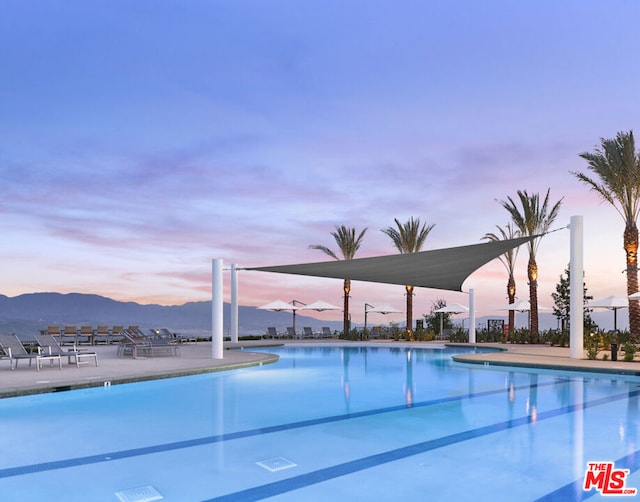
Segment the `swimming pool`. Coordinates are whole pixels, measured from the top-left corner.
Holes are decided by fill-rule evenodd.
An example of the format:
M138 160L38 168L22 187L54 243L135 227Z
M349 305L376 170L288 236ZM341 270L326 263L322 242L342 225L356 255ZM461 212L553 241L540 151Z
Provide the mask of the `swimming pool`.
M638 441L640 378L464 365L452 362L450 356L475 349L306 346L267 349L280 355L279 363L231 371L156 381L0 400L1 433L0 494L1 500L140 501L296 500L535 500L593 500L600 497L598 490L582 491L588 462L615 462L615 469L629 469L625 487L640 488Z

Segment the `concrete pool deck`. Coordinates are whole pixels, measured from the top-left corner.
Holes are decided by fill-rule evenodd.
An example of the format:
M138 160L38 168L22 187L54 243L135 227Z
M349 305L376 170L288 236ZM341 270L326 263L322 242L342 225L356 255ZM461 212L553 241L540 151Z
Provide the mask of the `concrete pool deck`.
M250 341L237 344L225 343L225 349L244 349L240 350L225 350L223 360L212 359L211 344L206 342L180 346L180 356L142 357L135 359L117 357L117 346L97 346L85 348L98 354L99 367L92 364L79 367L69 366L64 357L62 370L45 362L39 373L25 361L20 361L18 368L11 372L9 359L0 360L0 398L126 383L226 370L277 362L277 356L259 352L261 347L286 344L323 345L346 345L389 346L422 348L436 345L441 347L443 342L415 343L383 341L351 342L333 340L285 341ZM478 347L501 349L479 354L467 354L454 357L457 362L483 365L511 366L640 376L640 361L631 362L604 360L570 359L568 348L539 345L496 344L477 344ZM622 359L623 353L619 352L618 358ZM466 347L470 344L459 344Z

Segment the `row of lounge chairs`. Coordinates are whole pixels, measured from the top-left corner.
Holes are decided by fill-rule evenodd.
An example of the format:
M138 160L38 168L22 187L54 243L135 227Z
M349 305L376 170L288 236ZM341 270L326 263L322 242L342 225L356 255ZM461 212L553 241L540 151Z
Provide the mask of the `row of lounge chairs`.
M56 338L61 345L78 345L85 344L90 345L119 343L122 338L121 333L125 326L114 326L110 328L106 325L100 325L95 328L89 325L85 325L78 327L75 325L66 325L62 328L57 325L52 325L46 330L42 330L40 334L45 334ZM130 328L137 328L137 326L130 326Z
M74 325L66 325L62 328L56 325L49 326L47 330L42 330L40 334L52 336L56 338L60 345L73 345L78 346L84 344L92 345L105 344L118 344L123 341L124 337L123 332L125 330L124 326L119 326L115 325L110 328L106 325L102 325L95 328L88 325L78 327ZM176 334L172 334L168 329L164 328L161 330L152 330L156 334L168 333L172 336L180 343L189 343L193 341L197 341L196 337ZM128 326L127 330L134 333L140 330L139 326Z
M308 339L311 338L330 338L334 336L329 327L322 327L321 332L314 332L311 327L304 327L303 329L302 338ZM296 332L293 327L288 327L286 333L278 333L275 327L268 327L266 332L265 338L286 338L295 339L300 338Z
M36 371L40 371L43 361L49 361L52 367L56 361L60 370L62 367L62 358L66 357L69 365L74 364L78 367L84 364L88 364L92 358L97 367L98 363L97 353L79 350L74 346L72 350L65 349L59 345L55 338L45 334L36 335L36 346L31 346L32 351L28 351L24 345L14 333L10 335L0 335L0 347L3 353L2 357L10 360L11 369L15 371L20 360L28 360L31 367L33 360L36 364Z

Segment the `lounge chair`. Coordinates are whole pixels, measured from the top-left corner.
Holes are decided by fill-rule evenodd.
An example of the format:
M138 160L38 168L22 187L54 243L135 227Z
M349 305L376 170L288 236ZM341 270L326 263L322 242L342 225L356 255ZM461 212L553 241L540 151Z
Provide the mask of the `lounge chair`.
M182 334L173 332L166 328L162 328L158 330L155 330L159 332L160 338L164 338L174 342L188 344L192 342L197 343L197 337L195 336Z
M275 327L268 327L267 330L265 337L268 338L274 339L278 337L277 331Z
M109 344L110 340L110 333L109 329L107 325L101 325L97 327L95 333L93 337L93 342L95 345L100 344Z
M73 350L64 350L52 336L40 334L35 337L38 344L43 350L43 354L56 355L63 357L67 357L69 366L73 363L78 367L85 364L89 364L88 360L93 359L97 368L98 364L98 360L96 352L80 351L74 345Z
M128 329L121 332L126 339L119 345L118 356L130 355L134 358L141 356L151 357L157 355L164 354L178 356L180 355L179 348L177 344L156 336L147 336L139 329L134 330Z
M46 334L56 337L59 340L61 340L62 333L60 327L56 325L52 325L47 327L49 328L46 330Z
M77 340L78 330L75 325L65 325L64 330L60 336L59 344L62 345L69 344L73 345L77 345Z
M22 343L15 334L9 335L0 335L0 347L9 358L11 361L11 369L16 370L19 360L29 360L29 364L31 367L31 362L35 360L36 362L36 371L40 371L42 362L46 360L50 361L52 365L55 360L57 360L59 364L59 369L62 369L61 356L52 354L30 353L27 351Z
M304 327L303 330L303 337L306 338L314 338L315 336L311 327Z
M135 359L140 355L150 355L150 346L149 337L139 332L128 329L121 331L122 338L118 347L117 353L118 357L131 356Z
M322 327L322 337L325 338L330 338L334 335L329 327Z
M297 335L295 329L292 327L287 327L287 337L290 338L296 339L297 337Z
M125 327L116 325L112 327L111 332L109 338L109 344L114 343L119 343L123 340L123 336L122 333Z
M94 331L92 326L86 325L81 326L77 336L77 340L76 341L78 345L85 343L89 345L94 345Z

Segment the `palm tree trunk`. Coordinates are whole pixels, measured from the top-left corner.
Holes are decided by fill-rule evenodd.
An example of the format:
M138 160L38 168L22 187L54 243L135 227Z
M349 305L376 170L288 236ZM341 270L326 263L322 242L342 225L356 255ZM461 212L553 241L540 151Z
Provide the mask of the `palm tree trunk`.
M343 322L343 333L346 338L349 333L350 329L349 316L349 303L350 283L350 279L345 279L343 288L344 294Z
M510 274L508 282L507 287L508 298L509 304L515 303L516 287L515 278L514 280L513 274ZM510 335L514 332L515 315L515 311L509 309L508 320L509 327L508 325L507 341L509 341Z
M624 235L624 247L626 255L626 259L627 267L626 271L627 281L627 294L629 295L638 292L638 271L637 267L638 239L638 229L635 221L631 221L626 224ZM629 323L631 334L637 336L640 332L640 305L638 301L629 301Z
M538 310L537 287L537 277L538 273L536 261L534 257L530 256L528 264L528 275L530 295L530 325L529 327L530 335L538 334Z
M406 291L406 329L409 334L410 341L414 341L413 332L413 286L408 285L405 287Z

